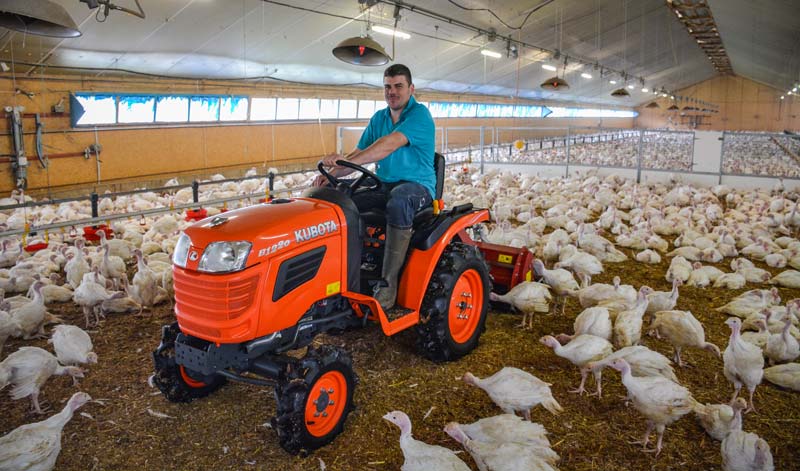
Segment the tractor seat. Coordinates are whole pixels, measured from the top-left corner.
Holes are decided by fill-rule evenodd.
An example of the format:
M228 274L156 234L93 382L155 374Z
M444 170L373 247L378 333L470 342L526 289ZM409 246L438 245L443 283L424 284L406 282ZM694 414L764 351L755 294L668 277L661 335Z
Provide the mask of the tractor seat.
M438 153L434 153L434 168L436 176L436 183L434 205L437 201L441 202L444 183L445 159L443 155ZM367 226L375 226L386 227L386 222L385 211L374 209L361 214L362 219ZM417 227L434 216L434 209L432 205L422 209L415 214L413 221L413 227Z

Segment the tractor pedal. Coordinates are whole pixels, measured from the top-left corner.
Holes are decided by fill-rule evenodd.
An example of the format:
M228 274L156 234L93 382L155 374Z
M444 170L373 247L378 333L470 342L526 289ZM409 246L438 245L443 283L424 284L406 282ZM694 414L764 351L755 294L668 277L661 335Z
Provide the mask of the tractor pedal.
M385 311L386 316L389 321L392 322L407 315L411 314L415 311L412 309L397 305L396 305L391 308Z

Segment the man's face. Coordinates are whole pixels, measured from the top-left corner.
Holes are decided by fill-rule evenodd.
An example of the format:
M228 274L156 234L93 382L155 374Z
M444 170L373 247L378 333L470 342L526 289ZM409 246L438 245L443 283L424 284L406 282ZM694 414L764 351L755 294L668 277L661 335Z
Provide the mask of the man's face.
M384 89L385 99L390 109L395 111L402 110L408 102L414 90L414 86L408 84L406 77L402 75L398 75L393 77L384 77Z

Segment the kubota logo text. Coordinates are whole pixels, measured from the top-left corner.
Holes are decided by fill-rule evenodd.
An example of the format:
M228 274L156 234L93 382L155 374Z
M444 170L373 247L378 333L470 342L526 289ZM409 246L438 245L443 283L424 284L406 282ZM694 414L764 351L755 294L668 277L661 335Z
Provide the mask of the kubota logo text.
M298 243L310 240L314 238L338 231L338 227L332 219L324 222L295 231L295 238Z

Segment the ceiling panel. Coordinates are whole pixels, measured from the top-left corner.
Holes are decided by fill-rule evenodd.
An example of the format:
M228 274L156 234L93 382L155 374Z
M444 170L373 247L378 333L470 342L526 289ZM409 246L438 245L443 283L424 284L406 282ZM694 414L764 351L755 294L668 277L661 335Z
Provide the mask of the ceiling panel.
M644 77L646 86L679 89L714 76L714 69L663 0L428 0L406 1L404 5L419 7L414 11L402 8L397 27L412 34L411 40L396 40L393 59L411 66L418 88L460 93L479 93L509 97L538 98L635 107L653 96L639 91L638 77ZM380 86L383 67L371 68L348 65L333 57L330 50L342 39L365 33L368 23L392 25L395 6L381 1L368 10L362 10L358 0L285 0L286 6L267 0L141 0L148 18L142 19L113 10L105 22L97 22L94 13L77 0L54 0L68 10L84 35L75 39L42 38L0 29L0 60L41 64L119 69L179 77L214 78L271 77L281 80L326 84L365 84ZM756 3L774 6L776 13L754 12L747 0L710 0L711 5L736 72L767 83L785 79L797 71L797 15L798 1L769 0ZM506 36L532 46L559 51L568 56L628 73L636 87L630 98L621 100L611 97L610 92L624 83L621 77L572 60L565 76L571 87L565 92L547 92L538 85L555 74L540 67L547 60L563 69L563 56L556 62L536 48L519 47L519 58L490 59L480 54L481 46L506 54L506 41L489 42L487 36L456 24L460 22ZM455 5L473 8L491 8L506 24L517 28L534 8L521 30L509 28L486 11L468 11ZM757 39L732 33L752 24L751 31L771 30ZM391 37L372 34L392 54ZM133 0L112 0L121 6L134 9ZM419 9L431 11L448 20L428 17ZM24 73L32 69L16 64L15 71ZM581 78L581 72L592 73L592 79ZM55 73L71 71L47 68Z

